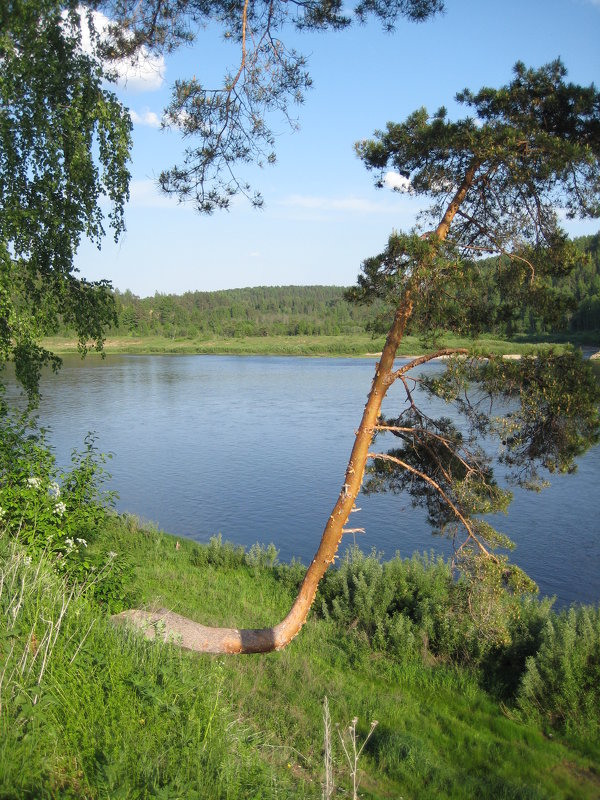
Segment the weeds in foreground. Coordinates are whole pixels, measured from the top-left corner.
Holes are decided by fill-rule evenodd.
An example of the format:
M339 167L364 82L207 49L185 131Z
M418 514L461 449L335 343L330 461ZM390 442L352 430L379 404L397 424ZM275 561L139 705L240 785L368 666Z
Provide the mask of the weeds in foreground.
M332 734L331 720L328 699L325 695L323 702L323 726L324 732L323 745L324 775L322 800L330 800L334 793L335 785L333 771Z
M365 747L378 724L376 720L372 720L370 729L361 743L357 737L356 729L359 717L354 717L348 726L342 728L338 723L336 726L343 753L349 769L352 791L352 800L359 800L358 788L360 784L359 761ZM329 800L335 795L334 762L334 751L332 737L332 726L328 699L325 695L323 702L323 726L324 730L323 745L324 774L322 800Z
M269 657L227 660L193 656L112 628L92 593L71 592L48 558L27 555L20 543L0 536L0 671L2 675L0 721L0 797L4 799L108 797L251 800L352 796L352 765L356 773L355 793L363 798L414 797L424 800L502 797L511 800L597 796L597 780L590 765L597 762L597 748L566 747L557 735L550 741L534 728L503 716L496 702L477 685L476 673L438 658L398 660L392 653L374 650L361 626L312 617L293 647ZM108 518L109 529L99 533L103 547L111 546L146 572L145 598L167 581L171 600L181 599L202 620L207 587L237 616L243 606L273 615L275 602L293 589L284 565L260 568L245 562L224 569L202 562L200 545L182 540L178 550L173 538ZM331 782L323 784L323 718L317 701L325 689L332 701L329 728ZM355 746L346 738L347 759L331 719L380 719L372 733L355 723ZM412 608L415 626L428 601L427 583L420 579ZM47 631L59 628L55 639L43 639ZM524 631L535 618L530 614L522 624ZM238 559L230 550L224 561ZM211 558L219 559L213 542Z
M20 543L0 535L0 619L6 620L0 630L0 794L3 800L28 798L149 798L233 798L269 796L251 788L270 786L273 772L255 748L255 734L230 713L224 682L222 662L209 659L195 660L175 648L153 644L129 632L114 628L90 595L66 583L64 576L57 575L48 556L30 557ZM287 792L290 779L278 775L278 785Z

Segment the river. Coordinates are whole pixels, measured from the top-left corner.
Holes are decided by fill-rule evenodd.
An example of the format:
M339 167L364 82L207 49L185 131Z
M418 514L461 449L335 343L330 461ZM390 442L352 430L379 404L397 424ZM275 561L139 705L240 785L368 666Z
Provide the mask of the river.
M97 431L99 450L112 453L110 487L119 493L118 510L135 514L169 532L204 542L217 533L230 540L248 546L257 541L276 544L282 560L299 559L306 563L311 559L342 482L348 456L370 384L374 363L372 359L323 359L267 357L111 355L105 359L66 357L59 375L44 374L39 419L46 428L60 464L68 465L72 448L81 447L87 431ZM543 594L557 596L557 607L573 602L597 602L600 598L600 447L581 457L577 475L551 477L551 487L540 493L517 491L508 515L496 524L517 542L512 558L537 581ZM387 495L360 497L361 512L352 516L352 524L367 529L355 539L364 551L376 550L388 557L426 551L450 555L449 541L432 535L421 510L412 508L409 497ZM394 391L386 410L393 414Z

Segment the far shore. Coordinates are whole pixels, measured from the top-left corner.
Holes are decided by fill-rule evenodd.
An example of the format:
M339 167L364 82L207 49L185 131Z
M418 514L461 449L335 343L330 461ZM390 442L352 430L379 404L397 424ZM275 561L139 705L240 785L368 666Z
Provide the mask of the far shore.
M383 337L374 338L367 334L332 336L287 336L196 339L152 336L144 337L108 336L104 344L104 353L109 354L146 354L150 355L173 354L238 355L379 358L384 342ZM517 359L549 344L507 341L484 335L475 344L481 350L502 355L509 359ZM77 341L69 337L52 337L44 340L43 345L60 356L78 352ZM416 337L407 335L398 352L398 357L405 359L415 358L431 350ZM433 347L447 347L452 348L473 347L474 341L448 336ZM595 357L597 348L588 346L586 356ZM552 345L560 349L566 345L558 344ZM90 353L94 352L90 345Z

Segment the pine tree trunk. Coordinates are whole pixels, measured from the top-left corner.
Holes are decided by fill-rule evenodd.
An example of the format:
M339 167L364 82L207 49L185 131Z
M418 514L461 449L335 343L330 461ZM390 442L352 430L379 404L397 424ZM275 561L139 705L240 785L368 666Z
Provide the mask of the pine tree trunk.
M411 292L407 290L396 312L379 361L376 365L374 377L346 470L344 483L324 530L318 550L308 568L297 596L287 616L274 627L259 629L214 628L205 626L163 609L155 611L130 610L114 616L113 620L118 623L129 622L143 629L150 639L160 634L165 640L178 644L184 648L206 653L231 654L263 653L281 649L288 645L304 625L315 597L320 580L334 560L344 533L344 529L361 488L369 451L385 395L395 379L394 372L395 357L413 308ZM450 225L473 181L478 165L473 163L466 172L464 180L449 204L433 236L442 241L446 239ZM412 366L429 359L431 355L423 359L416 359Z

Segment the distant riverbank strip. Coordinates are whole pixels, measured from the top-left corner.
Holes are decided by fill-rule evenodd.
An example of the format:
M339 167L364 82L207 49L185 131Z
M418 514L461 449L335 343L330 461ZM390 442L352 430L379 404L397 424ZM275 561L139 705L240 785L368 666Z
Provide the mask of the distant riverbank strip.
M140 337L107 337L104 351L109 354L154 354L256 355L326 357L376 357L384 345L384 337L373 337L367 334L316 336L303 335L295 336L269 336L222 338L174 338L154 336ZM489 353L517 355L527 354L540 347L547 347L550 343L540 343L507 341L490 336L484 336L475 341L448 335L434 346L427 346L418 337L410 336L405 337L398 352L399 357L420 355L439 346L476 348ZM77 343L75 339L64 337L53 337L45 340L44 345L57 354L77 353ZM556 348L563 348L565 344L556 344Z

